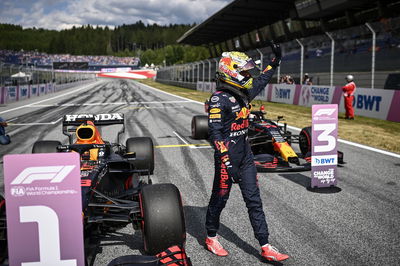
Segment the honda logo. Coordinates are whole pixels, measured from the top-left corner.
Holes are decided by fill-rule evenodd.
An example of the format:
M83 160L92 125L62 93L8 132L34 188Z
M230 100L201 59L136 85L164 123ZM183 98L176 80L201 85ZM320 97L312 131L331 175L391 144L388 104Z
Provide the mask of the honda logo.
M29 167L23 170L11 183L13 185L26 184L30 184L35 181L44 180L50 180L50 183L58 183L62 182L65 177L75 168L75 165L69 165L65 166L55 166L33 167Z

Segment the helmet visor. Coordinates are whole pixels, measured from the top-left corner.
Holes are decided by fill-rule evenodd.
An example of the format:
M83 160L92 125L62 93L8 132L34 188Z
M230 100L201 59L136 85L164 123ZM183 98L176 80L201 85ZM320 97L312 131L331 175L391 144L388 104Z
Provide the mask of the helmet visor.
M250 60L242 67L240 73L242 76L256 78L261 74L261 71L258 67L253 60Z

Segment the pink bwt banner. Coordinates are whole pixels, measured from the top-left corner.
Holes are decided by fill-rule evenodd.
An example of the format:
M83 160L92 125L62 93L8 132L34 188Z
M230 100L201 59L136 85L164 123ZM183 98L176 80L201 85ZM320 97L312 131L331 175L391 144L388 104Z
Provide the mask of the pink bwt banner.
M311 164L312 168L311 173L311 188L320 187L328 187L337 185L337 164L338 160L337 151L338 114L338 104L329 104L325 105L312 105L312 159Z
M85 266L84 257L81 191L80 184L80 162L78 153L53 153L51 154L32 154L10 155L4 156L5 193L6 205L9 263L11 265L34 266L44 265Z

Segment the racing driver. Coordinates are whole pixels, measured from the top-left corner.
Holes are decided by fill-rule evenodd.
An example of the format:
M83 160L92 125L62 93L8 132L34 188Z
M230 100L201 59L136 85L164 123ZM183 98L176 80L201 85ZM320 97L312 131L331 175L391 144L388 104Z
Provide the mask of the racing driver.
M207 237L205 241L207 249L219 256L227 256L228 252L224 249L218 240L217 235L220 221L220 215L226 204L233 183L238 183L246 205L255 236L261 246L261 256L270 261L282 261L289 258L288 255L280 253L276 248L269 244L269 233L260 195L257 179L257 174L252 152L248 140L248 130L250 109L249 104L266 86L272 77L281 60L281 50L279 45L271 42L271 47L275 56L264 71L260 70L252 59L242 52L224 52L219 62L219 68L217 74L217 89L210 99L209 104L209 132L214 145L215 173L211 198L208 207L206 218Z

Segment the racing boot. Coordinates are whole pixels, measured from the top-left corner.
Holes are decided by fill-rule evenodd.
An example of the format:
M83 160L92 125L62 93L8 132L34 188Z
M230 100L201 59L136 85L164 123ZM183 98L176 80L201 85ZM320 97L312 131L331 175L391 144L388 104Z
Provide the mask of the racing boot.
M261 255L262 257L269 261L282 261L288 259L289 257L288 255L281 253L273 246L269 244L265 244L267 245L262 246L262 250Z
M228 254L228 253L219 242L217 237L207 237L205 241L207 249L213 253L218 256L227 256Z

